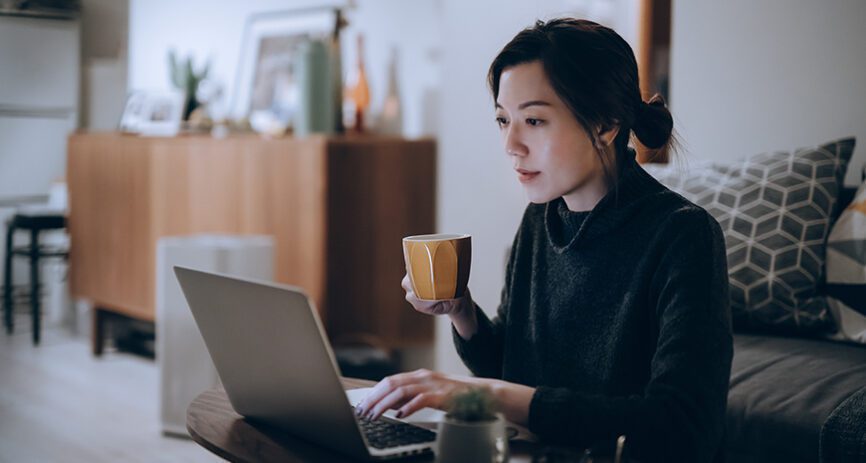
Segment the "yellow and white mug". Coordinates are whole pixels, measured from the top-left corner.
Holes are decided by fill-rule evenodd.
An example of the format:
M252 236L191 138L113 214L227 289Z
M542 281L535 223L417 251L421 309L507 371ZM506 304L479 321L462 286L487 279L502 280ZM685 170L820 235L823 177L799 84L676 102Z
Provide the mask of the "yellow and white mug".
M471 265L471 236L464 234L433 234L411 236L403 238L404 257L407 271L416 296L423 300L436 300L453 299L463 296L468 284Z

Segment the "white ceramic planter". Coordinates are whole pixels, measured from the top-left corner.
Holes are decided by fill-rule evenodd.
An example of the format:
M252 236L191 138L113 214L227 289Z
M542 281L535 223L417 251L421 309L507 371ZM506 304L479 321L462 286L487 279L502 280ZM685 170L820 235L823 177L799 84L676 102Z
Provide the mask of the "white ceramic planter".
M500 463L508 461L509 456L506 429L504 419L500 416L495 420L480 422L467 422L445 418L438 424L438 435L436 449L436 458L438 462L457 463Z

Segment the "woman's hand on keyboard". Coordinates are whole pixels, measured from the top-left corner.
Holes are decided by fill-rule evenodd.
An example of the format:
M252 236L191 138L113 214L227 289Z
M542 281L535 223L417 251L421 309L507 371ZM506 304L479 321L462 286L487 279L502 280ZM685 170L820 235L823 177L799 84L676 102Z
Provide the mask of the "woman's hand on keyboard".
M396 418L406 417L425 407L443 410L449 403L452 397L471 388L483 388L492 394L497 405L508 421L525 426L528 422L529 405L536 390L529 386L493 379L453 375L423 369L386 377L375 386L368 395L355 409L357 414L368 419L378 419L386 410L397 409Z
M396 414L398 418L408 416L425 407L444 409L451 397L456 394L474 387L488 387L478 378L465 377L448 375L441 373L423 369L386 377L375 386L364 400L356 406L356 413L368 419L378 419L386 410L393 409L398 410Z

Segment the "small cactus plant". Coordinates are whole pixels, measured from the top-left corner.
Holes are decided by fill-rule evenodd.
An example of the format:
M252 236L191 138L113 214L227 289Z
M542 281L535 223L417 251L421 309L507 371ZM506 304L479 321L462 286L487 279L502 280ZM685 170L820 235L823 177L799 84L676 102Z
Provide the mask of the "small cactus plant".
M193 68L192 58L188 57L184 60L178 60L177 56L174 50L170 50L168 57L171 81L173 86L185 93L185 101L183 115L183 120L188 120L190 115L196 108L199 104L196 95L199 85L208 75L210 66L210 62L206 63L204 67L197 73Z
M463 392L455 395L450 401L446 414L447 418L467 422L478 422L491 421L496 419L497 408L492 394L487 390L483 388L471 388Z

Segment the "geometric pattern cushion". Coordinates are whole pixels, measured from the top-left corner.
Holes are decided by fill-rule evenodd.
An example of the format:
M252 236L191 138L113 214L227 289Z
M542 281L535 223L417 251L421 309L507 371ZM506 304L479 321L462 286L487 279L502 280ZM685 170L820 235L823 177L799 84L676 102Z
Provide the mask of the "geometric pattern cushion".
M866 343L866 183L863 183L856 192L854 200L842 214L832 228L828 241L826 262L828 299L831 311L837 323L838 331L832 338L836 339Z
M669 188L705 209L716 218L725 234L733 321L735 330L766 330L795 333L830 331L834 328L826 298L818 292L825 262L825 244L848 162L855 146L855 138L846 138L814 148L796 150L792 152L770 152L753 155L732 164L709 163L696 164L686 171L674 166L644 165L645 169Z

